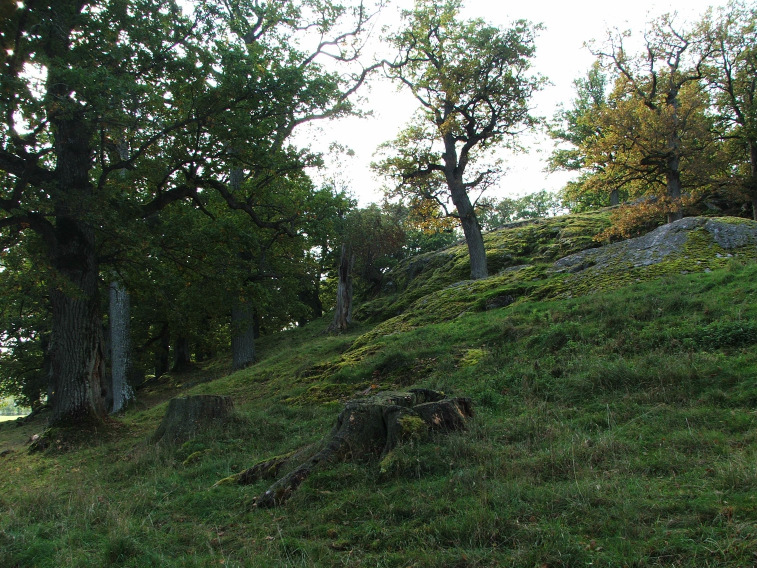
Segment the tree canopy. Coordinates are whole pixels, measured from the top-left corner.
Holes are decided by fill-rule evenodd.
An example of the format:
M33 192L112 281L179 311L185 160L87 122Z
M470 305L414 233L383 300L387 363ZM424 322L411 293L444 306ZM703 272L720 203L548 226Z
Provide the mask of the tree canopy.
M339 73L324 68L323 57L347 63L355 60L360 46L353 41L369 16L361 4L354 10L328 0L199 2L187 13L178 2L150 0L111 1L63 0L49 4L20 2L0 24L3 47L0 62L0 229L10 244L35 239L50 304L49 389L54 421L72 422L103 417L104 344L102 339L101 270L125 261L149 232L149 224L173 203L188 202L211 216L213 194L232 209L243 212L256 228L278 235L296 236L301 212L269 198L309 165L317 164L317 157L290 144L292 131L302 122L350 113L349 95L363 82L367 72Z
M385 156L375 167L396 181L391 193L406 198L413 207L432 209L440 206L446 214L455 215L461 223L470 254L472 279L488 275L481 231L470 196L471 192L482 192L499 177L501 170L492 151L512 142L516 134L534 125L536 121L530 114L529 98L541 85L541 80L529 74L530 63L535 51L535 27L524 21L517 21L510 29L501 29L477 19L465 21L460 18L461 1L449 0L442 3L420 0L413 9L403 12L404 29L388 38L398 55L384 66L388 75L410 90L420 106L415 118L394 141L383 146ZM447 207L451 200L454 209Z
M585 79L576 80L577 95L572 108L559 112L549 130L559 144L551 156L550 167L579 172L580 176L564 189L565 202L574 209L619 203L620 199L638 201L627 213L640 219L657 214L667 214L668 220L681 216L685 207L707 206L733 208L749 201L754 215L754 173L757 169L757 151L754 143L753 106L755 82L755 9L741 2L732 2L714 14L708 11L698 22L684 23L671 14L652 20L645 31L643 49L635 53L626 48L631 33L611 29L605 42L590 47L598 60Z

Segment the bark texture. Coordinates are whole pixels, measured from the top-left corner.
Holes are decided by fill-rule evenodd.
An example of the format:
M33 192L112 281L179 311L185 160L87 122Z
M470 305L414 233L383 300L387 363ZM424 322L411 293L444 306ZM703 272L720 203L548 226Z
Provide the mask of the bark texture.
M444 156L444 173L448 189L462 226L470 258L471 272L471 279L482 279L488 277L488 271L485 248L481 229L468 193L468 187L475 187L476 183L470 184L464 184L463 177L469 158L467 145L462 148L459 159L456 148L456 141L454 136L447 134L444 138L446 152Z
M336 302L336 308L333 321L329 327L329 331L334 332L340 332L346 330L352 322L352 299L353 293L352 272L354 264L354 253L349 245L343 244L341 249L340 262L338 273L339 277L338 282Z
M109 299L109 319L111 366L111 393L112 401L110 407L110 413L116 413L122 410L134 394L129 381L131 373L130 304L129 294L122 283L115 281L110 284Z
M192 368L191 355L191 348L189 338L180 335L175 341L174 350L174 362L171 370L174 372L182 372L190 370Z
M158 344L155 355L155 377L160 377L169 371L170 349L170 330L168 324L164 323L161 328L160 334L157 338Z
M482 279L488 277L488 271L485 247L482 234L481 228L467 193L463 188L456 192L452 192L453 200L459 215L469 253L471 269L471 279Z
M50 350L50 401L52 409L51 422L73 424L84 421L99 421L105 418L104 353L98 285L99 269L97 260L94 228L86 221L80 219L80 212L88 208L93 189L89 181L90 158L89 153L89 134L82 116L75 113L69 117L55 117L56 176L59 191L55 195L55 227L48 241L51 262L57 276L50 284L50 300L52 311L52 328Z
M243 369L254 363L255 359L255 347L254 347L256 335L255 312L252 306L248 303L237 301L232 307L231 317L232 327L232 336L231 340L232 352L232 364L234 370L238 370Z
M750 153L750 176L747 182L747 191L751 197L753 210L753 219L757 222L757 143L750 143L749 147Z
M153 437L153 442L167 444L176 444L181 443L196 436L200 431L209 426L222 424L229 419L233 411L233 403L230 397L213 395L196 395L171 399L163 419Z
M263 479L274 478L287 471L254 501L257 506L263 508L278 506L286 502L296 489L316 470L328 464L348 459L363 459L386 454L407 436L419 437L419 424L423 432L447 432L464 429L468 418L473 415L471 400L467 398L446 398L439 393L425 389L414 389L406 392L386 392L364 399L351 401L346 404L329 435L313 447L307 447L287 455L268 459L229 479L244 485Z

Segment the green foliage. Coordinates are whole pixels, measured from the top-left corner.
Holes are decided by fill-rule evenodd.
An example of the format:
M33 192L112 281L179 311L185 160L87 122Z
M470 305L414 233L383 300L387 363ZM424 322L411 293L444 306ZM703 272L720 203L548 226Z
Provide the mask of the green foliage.
M734 348L745 347L757 343L757 324L753 321L717 321L699 328L693 339L700 348L716 350L726 348Z
M47 395L48 380L46 374L45 349L49 341L51 318L49 302L47 295L46 284L50 279L50 273L39 253L40 242L33 238L26 242L8 243L0 255L0 294L4 298L0 310L0 389L0 397L12 397L22 406L36 408L42 404Z
M753 208L755 165L757 157L753 120L755 58L753 51L755 28L755 9L737 0L721 8L715 15L706 12L698 23L683 24L673 15L665 15L651 22L645 33L645 49L635 54L626 48L630 32L612 31L603 45L592 44L592 52L599 58L585 77L575 82L577 95L572 107L558 112L548 130L557 143L550 159L551 168L580 172L579 178L569 182L563 190L564 203L575 212L644 197L631 205L641 210L629 216L648 219L666 211L642 211L650 196L678 201L681 196L691 198L683 205L702 212L702 204L732 214Z
M99 367L102 287L117 279L133 295L135 345L141 358L136 365L146 371L156 350L164 352L165 331L175 343L191 342L198 358L207 357L234 334L227 321L231 305L254 303L270 331L320 316L318 289L322 272L310 251L330 238L331 221L321 222L347 199L328 190L317 192L303 170L320 165L319 156L291 144L292 130L301 123L354 112L348 96L364 81L365 74L352 75L347 67L358 58L359 44L353 41L368 19L368 11L322 0L271 2L196 2L187 7L173 1L133 0L100 4L63 0L50 7L19 3L5 7L0 27L0 112L5 121L0 127L0 242L3 248L3 293L23 282L30 294L24 302L11 301L1 317L3 366L0 389L36 405L47 390L48 361L65 387L50 388L57 419L82 414L101 414L99 374L93 371L83 380L79 370ZM65 394L76 388L90 389L91 395L70 397L91 408L66 409ZM324 41L307 50L307 31L317 27L324 39L333 35L339 42ZM325 69L323 58L344 63L340 71ZM57 347L66 342L83 347L67 355ZM83 320L67 329L64 322L77 316ZM83 300L86 311L69 307Z
M504 198L498 201L484 198L479 200L477 204L478 211L477 216L484 230L494 230L505 224L517 221L555 216L562 210L562 204L558 196L545 190L541 190L518 198Z
M732 167L728 181L731 189L742 192L746 198L752 201L753 218L757 219L757 208L754 203L757 196L757 112L756 105L757 86L753 80L757 67L757 11L746 2L733 1L719 11L712 25L717 49L717 57L708 68L707 81L716 91L714 102L717 113L719 133L725 141L725 154Z
M525 21L516 21L510 29L499 29L480 20L461 20L460 13L462 3L458 0L449 0L441 4L425 0L416 3L412 10L403 11L404 28L388 37L397 52L395 59L386 65L387 74L409 90L421 106L411 122L394 141L383 145L384 157L373 167L395 181L387 196L398 198L426 221L420 223L423 228L444 226L446 218L455 217L460 220L471 255L471 271L474 279L487 275L479 226L469 196L473 190L484 191L498 176L501 167L491 155L495 148L510 144L513 132L533 126L536 121L529 112L529 98L542 84L542 80L527 74L534 51L535 28Z

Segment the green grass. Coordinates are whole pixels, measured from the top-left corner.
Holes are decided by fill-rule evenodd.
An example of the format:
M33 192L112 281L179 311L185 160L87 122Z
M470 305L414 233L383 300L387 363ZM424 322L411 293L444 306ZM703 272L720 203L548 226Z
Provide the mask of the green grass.
M751 566L757 563L757 362L757 264L733 261L708 273L670 275L580 297L542 301L522 299L507 307L486 311L477 308L492 290L484 286L470 287L465 308L448 318L419 313L418 299L408 302L403 321L359 327L341 336L322 335L326 320L263 340L259 347L261 361L250 369L204 382L202 372L173 379L171 390L154 394L127 412L110 430L80 447L28 454L25 443L43 424L0 425L0 449L14 450L0 459L0 545L4 565L26 567L133 566L382 566L386 567L573 566ZM251 502L269 484L212 486L263 459L299 448L327 434L342 402L372 384L385 388L422 386L473 397L476 413L468 431L400 445L388 459L341 463L312 475L282 509L257 510ZM149 441L162 416L170 393L231 394L237 408L237 419L176 448L156 448Z

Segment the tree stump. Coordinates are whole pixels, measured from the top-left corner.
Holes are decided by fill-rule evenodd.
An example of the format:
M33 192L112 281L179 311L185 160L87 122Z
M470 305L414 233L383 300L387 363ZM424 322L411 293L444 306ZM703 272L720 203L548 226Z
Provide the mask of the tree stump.
M255 501L256 506L263 508L277 506L284 503L307 477L316 470L326 464L348 459L362 459L386 454L404 439L424 437L428 432L446 432L464 429L467 419L472 416L472 404L470 398L446 398L439 393L425 389L414 389L407 392L383 392L371 397L347 402L330 434L317 444L286 455L273 458L256 464L247 470L217 483L231 482L250 484L262 479L279 477L280 472L290 470L280 477L262 494Z
M209 426L225 422L230 416L233 411L233 403L230 397L226 396L206 395L196 395L171 399L168 408L160 425L153 436L153 441L157 443L174 444L181 443L196 436L201 430Z

